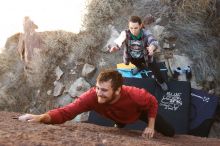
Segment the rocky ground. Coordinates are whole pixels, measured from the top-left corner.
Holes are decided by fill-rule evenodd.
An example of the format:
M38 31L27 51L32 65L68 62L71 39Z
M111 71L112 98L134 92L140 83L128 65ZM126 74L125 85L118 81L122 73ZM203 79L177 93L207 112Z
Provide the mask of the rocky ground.
M5 112L1 111L0 114L0 146L64 146L62 145L68 146L72 145L77 146L111 146L135 146L152 145L156 146L167 145L165 146L171 145L204 146L216 146L220 144L220 139L208 138L204 138L192 136L184 135L177 135L173 138L165 137L157 133L154 138L149 140L141 137L141 131L136 131L126 130L114 128L98 126L96 125L84 123L76 123L66 122L65 124L55 125L50 125L35 123L22 122L15 118L22 114L18 113Z

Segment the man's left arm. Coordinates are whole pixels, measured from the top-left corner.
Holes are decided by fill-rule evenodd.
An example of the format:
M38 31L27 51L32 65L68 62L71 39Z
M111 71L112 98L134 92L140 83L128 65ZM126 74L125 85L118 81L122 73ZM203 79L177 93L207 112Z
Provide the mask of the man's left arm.
M145 29L144 34L147 38L146 42L148 47L147 48L149 54L148 55L152 56L154 53L159 47L159 43L155 38L152 33L148 30L146 30Z
M154 96L148 92L145 91L145 95L144 96L146 100L146 106L148 110L148 125L143 132L142 136L144 137L151 138L154 136L155 121L157 113L158 107L158 102L155 96Z
M152 56L153 55L157 48L158 47L152 44L148 47L147 46L148 54L148 55Z
M158 105L158 103L156 97L154 96L150 93L144 89L141 89L137 90L138 95L132 97L136 97L138 98L133 98L137 104L141 106L143 111L147 111L148 116L147 114L146 116L148 117L148 125L143 132L142 136L144 137L151 138L154 136L155 119L157 115Z
M143 132L142 136L144 137L151 138L154 136L155 120L157 113L158 107L158 103L155 96L154 96L150 94L148 94L148 101L149 99L148 104L148 125Z
M142 134L143 137L149 138L153 138L154 134L155 120L155 118L154 117L150 117L149 119L148 117L148 125L145 129Z

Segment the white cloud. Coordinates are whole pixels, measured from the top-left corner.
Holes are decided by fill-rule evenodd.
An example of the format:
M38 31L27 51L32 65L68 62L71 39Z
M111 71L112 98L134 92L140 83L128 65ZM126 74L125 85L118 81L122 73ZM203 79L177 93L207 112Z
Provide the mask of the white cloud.
M0 49L4 46L6 39L12 35L18 32L23 32L23 27L22 25L24 16L29 16L33 22L39 26L37 31L54 30L62 30L74 32L78 32L81 26L81 22L84 8L85 8L85 0L18 0L2 0L0 3L0 16L1 22L0 33L1 31L0 40Z

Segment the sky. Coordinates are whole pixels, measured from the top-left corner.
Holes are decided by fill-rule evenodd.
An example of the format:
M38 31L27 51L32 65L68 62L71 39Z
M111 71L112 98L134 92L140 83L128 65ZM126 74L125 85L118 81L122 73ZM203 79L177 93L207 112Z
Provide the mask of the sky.
M38 29L35 31L42 32L40 31L61 30L68 31L78 33L81 27L82 21L82 17L84 13L85 5L85 0L1 0L0 3L0 48L4 47L5 42L7 38L18 32L23 32L23 18L28 15L32 21L37 25L38 25Z

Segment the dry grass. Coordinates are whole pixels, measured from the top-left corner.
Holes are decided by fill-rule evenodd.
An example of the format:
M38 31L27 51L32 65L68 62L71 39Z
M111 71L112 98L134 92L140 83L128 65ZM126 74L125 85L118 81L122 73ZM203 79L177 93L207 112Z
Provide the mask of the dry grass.
M207 20L209 18L213 18L211 17L215 16L215 8L216 0L180 0L178 1L177 10L177 14L183 19L188 22L192 21L203 20Z
M86 29L97 29L112 23L112 22L114 19L114 18L119 16L119 13L118 13L121 9L126 7L127 6L132 4L132 0L107 0L109 1L103 0L92 0L87 7L88 12L85 16L83 24Z
M10 45L9 41L7 45L8 46L12 47L10 48L6 48L0 56L0 82L1 80L0 86L1 90L0 91L0 110L17 111L24 111L25 105L28 105L29 102L28 97L32 91L29 87L25 82L25 80L23 70L23 66L24 68L22 61L21 61L17 51L16 48L13 48L14 44Z
M19 59L18 55L16 51L4 51L4 53L3 51L1 55L0 53L0 75L4 74L5 73L10 71L11 69L16 63L17 61L18 63Z
M94 38L96 43L103 43L107 38L109 34L109 32L108 25L114 23L115 19L123 17L119 14L121 14L123 10L130 7L132 5L133 1L134 0L92 0L87 6L87 13L84 17L83 24L83 26L89 34L93 35ZM123 12L123 13L127 13L125 12Z

